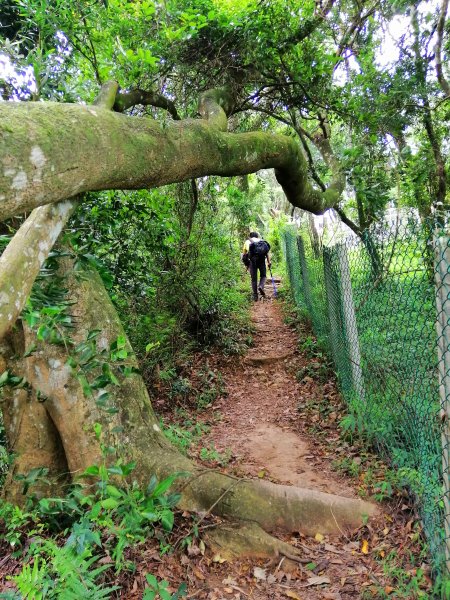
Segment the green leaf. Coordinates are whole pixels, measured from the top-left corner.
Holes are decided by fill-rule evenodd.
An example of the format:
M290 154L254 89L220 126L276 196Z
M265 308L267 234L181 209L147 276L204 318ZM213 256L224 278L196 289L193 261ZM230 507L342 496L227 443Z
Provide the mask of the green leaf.
M26 351L23 355L24 358L31 356L32 354L36 349L36 344L32 344ZM1 382L0 380L0 384L1 386Z
M101 507L101 502L96 502L91 509L89 514L91 519L94 520L99 516L102 506Z
M94 329L96 330L91 330L88 334L86 339L89 341L97 338L101 331L100 329Z
M165 479L157 485L152 494L152 496L157 497L163 495L171 486L176 479L181 476L181 473L176 473L172 475Z
M171 531L173 527L174 523L174 514L171 510L167 510L165 511L164 511L161 517L161 523L163 527L166 531Z
M84 395L88 397L92 395L92 392L91 387L85 376L83 372L79 371L78 373L77 371L77 378L82 388Z
M122 466L124 476L128 476L129 474L135 470L136 466L136 461L130 461L130 462L123 465Z
M107 468L108 473L115 475L119 475L123 476L124 474L123 470L121 465L113 465L113 466Z
M155 489L158 481L156 475L153 474L150 479L150 481L147 487L146 492L147 495L151 495L152 493Z
M96 439L99 441L102 433L102 426L100 423L96 422L93 427Z
M101 506L106 509L109 510L115 509L118 505L119 504L117 500L113 498L109 497L111 498L105 498L105 499L101 501Z
M111 497L120 498L121 498L123 494L122 493L118 488L112 485L107 485L106 487L106 491Z
M181 583L178 589L172 596L172 600L179 600L179 598L180 598L187 595L187 585L184 581L183 583Z
M85 470L82 475L83 476L95 476L99 475L99 467L96 465L92 465L85 469Z
M147 511L143 511L140 513L142 517L150 521L150 522L154 522L158 521L159 517L159 515L155 512Z

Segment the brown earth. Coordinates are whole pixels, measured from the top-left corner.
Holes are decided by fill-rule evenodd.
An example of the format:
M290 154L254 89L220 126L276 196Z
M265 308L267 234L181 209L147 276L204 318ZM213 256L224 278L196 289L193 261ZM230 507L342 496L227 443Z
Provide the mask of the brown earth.
M285 323L282 303L271 298L271 289L266 285L267 299L252 305L253 345L244 357L237 358L218 354L193 357L183 375L190 378L196 388L199 372L221 373L225 392L203 411L183 409L192 422L210 424L210 430L190 453L208 467L221 469L235 475L259 478L352 497L363 496L367 499L377 490L377 482L384 480L386 466L356 442L343 439L337 423L346 414L333 375L326 367L320 355L300 350L300 346L314 346L314 339L306 325L300 332ZM281 555L274 560L241 559L232 563L224 561L218 552L208 547L208 535L220 522L204 514L195 528L190 514L177 514L175 531L166 541L175 551L161 556L158 542L155 538L126 551L127 559L136 565L135 572L123 571L110 581L122 587L117 597L129 600L142 599L146 573L150 573L169 582L171 591L175 591L182 581L188 584L188 598L203 600L277 600L289 598L296 600L346 600L388 598L430 598L430 567L421 559L416 560L422 548L420 524L406 494L400 490L381 506L380 516L357 531L343 531L341 536L306 536L299 533L283 539L302 553L296 563ZM2 559L0 547L0 591L11 587L6 577L20 571L20 562L8 551ZM384 572L382 562L391 552L395 553L397 570L403 573L403 582L392 572ZM165 420L172 420L167 406L161 394L154 404L165 412ZM335 470L337 466L351 464L354 478L348 477ZM423 573L417 586L406 587L418 576L418 565ZM203 453L204 449L214 450L208 456ZM411 590L418 588L423 596ZM196 528L200 537L193 535Z
M197 458L201 458L201 447L215 448L220 455L231 458L222 469L235 475L268 479L275 482L309 488L350 497L362 495L367 499L374 488L364 482L364 469L356 480L339 474L333 466L336 461L354 460L356 466L364 460L382 479L384 467L370 454L360 456L361 448L342 440L337 422L346 414L333 375L324 365L322 360L300 350L298 332L284 322L283 304L272 299L271 289L266 286L267 298L252 305L252 320L254 328L252 349L238 361L221 358L213 364L222 374L226 393L201 415L211 426L209 433L203 437L197 451ZM191 597L213 600L251 598L256 600L290 598L304 600L353 600L359 598L387 598L396 592L399 598L417 597L408 592L403 596L390 576L383 573L379 562L393 547L401 557L407 545L412 555L419 546L418 536L410 532L421 530L405 498L400 492L394 501L395 507L385 505L386 512L358 531L342 531L342 536L308 537L300 534L284 539L302 552L303 558L296 565L281 555L277 561L260 563L242 560L230 565L217 563L214 556L206 554L197 564L197 574L191 581ZM430 587L429 566L421 564L425 574L421 587ZM405 560L403 566L406 573L416 573L414 567ZM302 335L309 342L315 342L307 328ZM204 464L219 467L221 460Z
M220 409L223 419L213 426L209 435L203 440L202 444L214 444L219 451L226 452L227 448L231 448L240 473L247 476L257 476L267 478L275 482L310 488L354 498L356 494L349 483L338 477L335 471L331 471L329 462L321 462L320 469L317 468L317 454L312 450L309 440L299 433L298 421L302 417L298 410L299 402L321 392L297 381L295 374L310 362L298 351L298 341L296 333L284 323L281 306L269 299L253 304L252 321L254 325L253 347L243 359L239 369L234 365L221 371L226 384L227 397L214 404L214 410Z

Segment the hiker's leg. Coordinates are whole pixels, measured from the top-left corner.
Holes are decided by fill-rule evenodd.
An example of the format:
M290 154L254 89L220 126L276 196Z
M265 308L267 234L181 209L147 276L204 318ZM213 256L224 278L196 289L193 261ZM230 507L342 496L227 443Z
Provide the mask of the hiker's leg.
M263 259L260 259L259 269L260 273L260 279L259 286L258 286L261 291L262 295L264 295L264 288L266 280L266 262L265 258L261 258Z
M257 287L257 283L258 269L256 264L252 261L249 268L251 277L251 283L252 287L253 299L256 300L258 299Z

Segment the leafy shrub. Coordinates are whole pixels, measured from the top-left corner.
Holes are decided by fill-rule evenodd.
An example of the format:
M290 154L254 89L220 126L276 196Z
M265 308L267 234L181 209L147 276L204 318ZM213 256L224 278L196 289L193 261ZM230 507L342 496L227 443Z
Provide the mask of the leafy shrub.
M153 475L145 489L139 487L135 482L128 484L126 480L135 468L134 463L124 464L119 461L110 467L93 465L85 471L82 478L97 479L89 488L85 485L76 484L65 498L30 499L26 510L2 501L0 505L0 539L16 550L15 555L23 557L24 565L21 573L13 579L23 597L38 600L46 598L86 598L94 600L108 597L117 587L107 585L105 572L113 567L117 572L129 566L125 559L125 549L143 542L150 536L154 535L157 527L162 527L161 535L172 530L174 523L174 507L181 495L167 492L179 474L175 474L160 482ZM99 564L99 559L105 555L109 558L106 565ZM33 540L27 549L27 540Z

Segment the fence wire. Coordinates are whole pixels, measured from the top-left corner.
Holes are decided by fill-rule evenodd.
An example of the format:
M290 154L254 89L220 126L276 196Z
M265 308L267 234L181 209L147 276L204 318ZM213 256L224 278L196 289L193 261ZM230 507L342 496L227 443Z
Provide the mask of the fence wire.
M333 358L342 393L358 425L397 471L402 481L414 494L421 517L435 572L447 580L450 573L450 500L448 483L450 451L450 237L443 229L412 218L401 224L379 224L366 233L362 240L354 236L322 249L308 230L287 227L283 234L287 270L295 302L310 318L316 336Z

